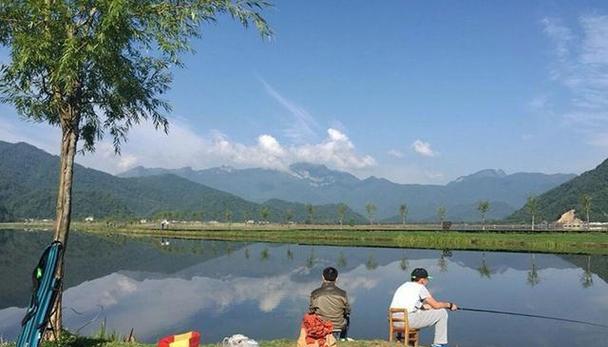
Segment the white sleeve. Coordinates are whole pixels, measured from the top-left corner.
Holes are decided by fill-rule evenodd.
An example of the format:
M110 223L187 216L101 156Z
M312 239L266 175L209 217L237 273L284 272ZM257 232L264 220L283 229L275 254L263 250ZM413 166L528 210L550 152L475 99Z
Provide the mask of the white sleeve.
M425 286L421 286L421 288L419 294L420 300L423 301L427 298L431 296L430 292L428 290Z

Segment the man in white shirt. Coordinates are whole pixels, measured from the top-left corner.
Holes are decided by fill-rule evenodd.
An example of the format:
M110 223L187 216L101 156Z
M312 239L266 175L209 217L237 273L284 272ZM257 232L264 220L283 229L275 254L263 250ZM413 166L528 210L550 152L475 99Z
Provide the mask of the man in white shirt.
M415 268L411 274L411 282L407 282L403 284L398 288L393 297L390 308L407 308L409 325L410 328L418 329L435 325L435 331L433 347L447 347L447 328L448 314L446 309L454 311L458 309L457 305L449 302L441 302L434 299L426 287L430 278L427 271L422 268Z

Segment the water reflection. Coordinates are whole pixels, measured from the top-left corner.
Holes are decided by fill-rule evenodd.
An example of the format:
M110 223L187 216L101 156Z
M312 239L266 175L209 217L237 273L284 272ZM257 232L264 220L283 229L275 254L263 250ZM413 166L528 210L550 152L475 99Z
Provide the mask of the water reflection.
M592 286L593 284L593 276L591 270L591 256L586 256L587 260L586 265L581 276L581 283L584 288L588 288Z
M403 254L400 260L400 265L399 263L400 268L402 271L406 271L409 267L409 262L406 256L405 252L404 251Z
M482 278L491 278L491 270L487 263L486 259L485 252L482 252L482 257L481 264L477 269L479 273Z
M348 264L347 259L343 252L340 252L338 258L336 262L337 267L340 269L345 268Z
M192 329L203 331L203 343L213 343L228 335L240 332L257 339L294 338L297 334L300 319L307 307L309 292L319 286L322 268L330 265L339 267L339 286L347 290L353 309L351 333L354 338L384 338L386 331L386 308L395 289L408 278L412 268L425 266L434 277L429 286L435 297L450 299L464 306L550 315L608 324L608 286L606 282L606 257L537 255L484 252L458 252L427 250L382 249L264 244L249 244L171 240L171 251L159 245L158 240L127 240L123 244L111 243L115 249L102 252L96 260L101 262L119 259L112 267L96 269L93 277L84 276L92 257L83 252L79 255L82 259L70 258L73 274L82 278L66 288L64 305L84 314L77 315L67 308L65 312L66 327L76 329L99 314L101 305L108 330L126 334L132 327L139 341L153 342L160 336ZM450 345L469 346L567 346L596 345L607 338L606 330L564 323L455 311L450 318ZM27 297L16 302L4 293L0 296L0 330L4 338L15 339ZM0 268L4 277L10 274L13 259L3 256ZM104 248L107 240L78 240L77 242ZM25 245L12 240L0 245L2 251ZM34 264L39 252L32 250L21 261ZM83 328L82 333L91 333L99 327L98 322ZM24 272L27 280L32 266L28 264L14 273ZM30 281L23 280L18 291L29 291ZM430 331L423 331L423 342L431 341ZM554 302L568 302L568 312ZM528 285L531 272L536 277L535 285Z
M366 268L370 271L374 270L378 267L378 263L375 259L373 255L374 254L370 254L365 264Z
M314 247L311 247L310 250L310 254L306 260L306 267L310 269L314 267L316 260L314 252Z
M265 261L269 259L270 255L268 248L264 248L261 252L260 255L260 259L261 261Z
M527 274L527 284L528 284L533 287L539 284L540 282L540 277L538 273L538 268L536 262L535 254L531 255L530 269Z

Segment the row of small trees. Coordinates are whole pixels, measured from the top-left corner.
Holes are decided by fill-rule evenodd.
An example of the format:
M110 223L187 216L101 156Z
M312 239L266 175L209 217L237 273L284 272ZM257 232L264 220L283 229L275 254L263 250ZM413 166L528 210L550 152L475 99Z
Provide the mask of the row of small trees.
M531 218L531 228L535 231L536 222L539 212L539 201L536 196L532 195L527 198L525 207ZM486 221L486 217L491 208L491 203L487 200L482 200L477 203L477 209L480 214L483 230L485 230ZM590 221L591 197L587 194L581 194L580 203L585 213L587 225ZM337 206L338 221L340 225L344 224L347 212L349 208L347 204L340 202ZM369 202L365 206L369 223L374 225L377 208L376 204ZM306 223L313 223L315 219L315 207L311 204L305 204L306 214ZM406 223L407 217L409 210L408 205L404 203L399 206L398 211L402 225ZM447 210L444 206L439 206L436 211L437 221L442 224L446 218ZM271 212L269 207L263 206L259 212L262 221L269 221ZM294 211L291 209L286 209L284 217L286 222L292 222L294 218ZM233 214L231 210L225 210L223 218L225 222L230 222ZM198 219L202 219L202 211L197 214ZM164 214L169 212L164 212L160 217L169 217Z

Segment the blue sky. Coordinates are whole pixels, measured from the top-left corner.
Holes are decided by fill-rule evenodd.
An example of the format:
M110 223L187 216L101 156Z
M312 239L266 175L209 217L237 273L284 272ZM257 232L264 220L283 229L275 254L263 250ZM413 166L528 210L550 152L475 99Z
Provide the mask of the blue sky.
M173 107L170 136L155 132L147 125L133 130L120 158L113 156L110 142L101 142L96 153L77 158L81 164L116 173L137 165L205 168L224 164L239 167L267 167L285 170L292 161L311 161L354 173L361 177L373 175L404 183L443 183L484 168L501 168L509 173L521 171L579 173L592 168L605 159L608 148L608 5L599 1L507 1L429 2L423 1L278 1L265 14L277 35L270 41L262 40L253 29L246 30L226 17L203 27L203 37L193 43L197 54L185 56L186 69L175 71L173 88L167 96ZM24 140L56 153L59 139L57 130L20 120L10 105L0 105L0 140L13 141ZM0 51L0 61L6 61L7 50Z

